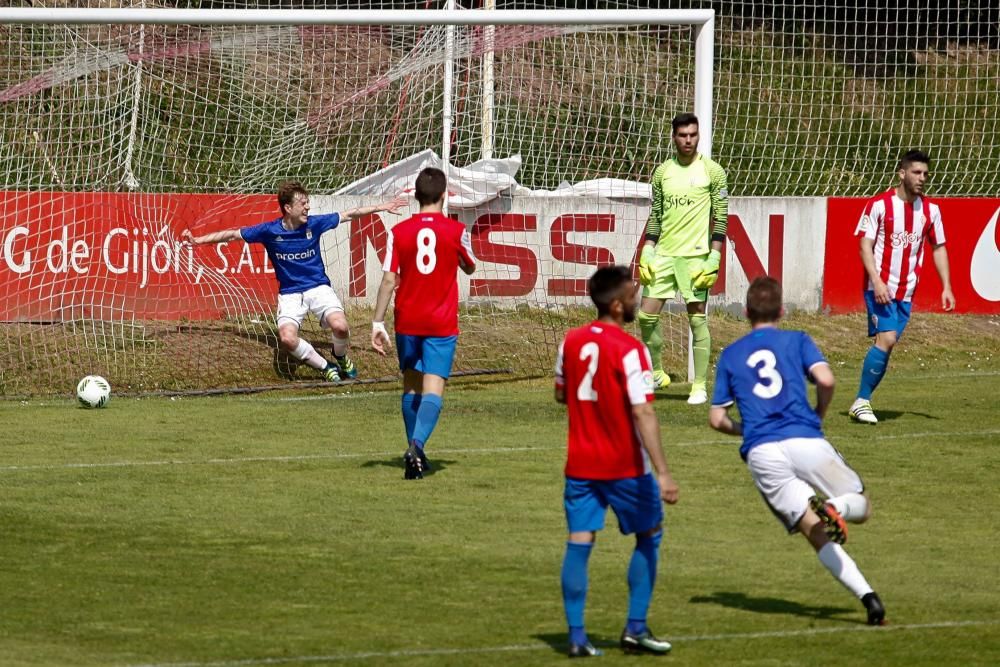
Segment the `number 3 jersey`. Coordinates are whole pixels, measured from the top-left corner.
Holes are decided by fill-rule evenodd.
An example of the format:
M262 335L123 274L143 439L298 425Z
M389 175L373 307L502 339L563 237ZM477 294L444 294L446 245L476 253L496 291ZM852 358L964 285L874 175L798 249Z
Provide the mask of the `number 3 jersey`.
M772 326L765 326L752 331L725 348L718 359L716 379L712 403L713 407L726 407L735 403L739 409L743 424L743 443L739 452L745 461L749 449L761 444L799 437L823 437L820 419L810 403L805 382L813 367L827 362L811 338L805 332L781 330Z
M383 270L396 273L398 277L394 311L394 329L397 334L441 337L458 335L458 296L457 273L460 260L467 265L475 265L470 236L463 223L446 217L440 213L433 212L416 214L396 225L390 231Z
M653 383L649 353L645 345L614 324L596 321L569 331L559 348L555 373L556 387L565 393L569 425L566 471L566 477L597 480L622 479L640 476L650 471L649 463L633 421L632 406L653 401Z

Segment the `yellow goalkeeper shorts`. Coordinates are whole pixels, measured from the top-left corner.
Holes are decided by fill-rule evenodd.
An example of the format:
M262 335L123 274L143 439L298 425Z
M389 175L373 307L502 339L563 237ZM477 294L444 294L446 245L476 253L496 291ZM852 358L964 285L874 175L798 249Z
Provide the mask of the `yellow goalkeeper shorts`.
M667 300L673 299L678 291L685 303L706 301L708 297L708 288L699 290L692 287L691 276L697 273L704 265L708 257L707 252L705 255L692 257L675 257L656 254L651 264L654 274L653 283L643 287L643 297Z

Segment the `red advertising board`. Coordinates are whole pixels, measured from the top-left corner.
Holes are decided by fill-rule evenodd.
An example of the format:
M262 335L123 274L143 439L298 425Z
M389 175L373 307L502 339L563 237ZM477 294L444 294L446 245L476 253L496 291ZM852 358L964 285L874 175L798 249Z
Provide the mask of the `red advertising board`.
M262 247L233 244L194 249L179 242L181 230L205 231L252 224L277 217L277 206L273 196L100 193L0 192L0 321L62 321L80 319L118 320L137 319L203 319L250 312L271 312L276 292L274 277ZM219 289L224 280L228 289Z
M941 210L949 259L952 287L956 302L955 312L970 313L1000 313L1000 239L997 222L1000 198L933 198ZM865 283L864 274L859 252L859 242L854 233L867 198L829 198L828 202L823 285L823 306L833 313L865 310L862 295ZM943 312L941 302L941 283L934 265L930 245L925 248L923 267L913 301L919 312Z

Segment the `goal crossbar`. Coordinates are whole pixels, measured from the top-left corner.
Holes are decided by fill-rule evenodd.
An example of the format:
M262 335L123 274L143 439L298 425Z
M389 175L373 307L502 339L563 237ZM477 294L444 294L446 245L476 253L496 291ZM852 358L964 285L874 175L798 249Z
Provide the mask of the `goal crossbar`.
M220 25L523 25L599 25L603 24L626 25L704 25L714 21L715 11L709 9L681 10L378 10L214 9L149 8L0 8L0 23L122 24L172 25L181 24Z

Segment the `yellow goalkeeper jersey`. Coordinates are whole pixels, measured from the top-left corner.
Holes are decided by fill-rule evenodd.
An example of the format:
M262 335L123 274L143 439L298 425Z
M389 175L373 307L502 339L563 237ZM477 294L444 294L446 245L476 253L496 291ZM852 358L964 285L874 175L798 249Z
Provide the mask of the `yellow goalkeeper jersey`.
M656 252L660 255L687 257L706 255L710 250L710 240L713 232L725 234L727 227L728 204L727 177L725 170L716 162L699 153L690 165L681 165L676 158L670 158L655 169L652 179L652 207L646 227L647 236L658 237Z

